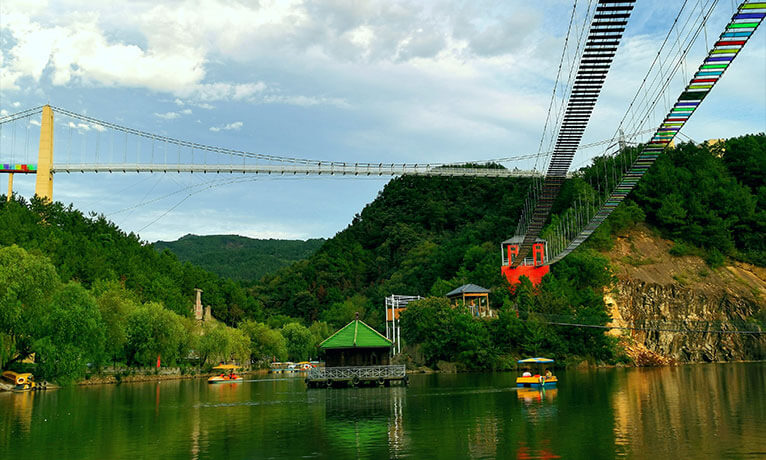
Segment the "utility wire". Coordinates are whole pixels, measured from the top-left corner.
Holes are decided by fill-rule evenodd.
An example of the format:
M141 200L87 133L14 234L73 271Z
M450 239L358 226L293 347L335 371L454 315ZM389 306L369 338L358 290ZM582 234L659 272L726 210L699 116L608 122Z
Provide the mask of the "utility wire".
M762 335L766 332L762 331L744 330L726 330L720 329L718 330L672 328L631 327L623 326L614 326L598 325L578 323L557 322L541 321L545 324L574 327L604 329L609 330L611 329L656 332L696 333L736 334Z

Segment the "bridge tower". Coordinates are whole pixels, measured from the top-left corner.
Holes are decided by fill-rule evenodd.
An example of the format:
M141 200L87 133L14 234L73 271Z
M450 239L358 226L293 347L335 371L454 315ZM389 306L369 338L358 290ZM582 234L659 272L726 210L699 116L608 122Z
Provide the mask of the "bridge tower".
M519 248L523 241L523 236L517 236L501 242L502 264L501 269L503 274L512 286L519 284L521 276L527 276L533 284L538 285L542 280L543 276L549 272L551 268L547 264L547 243L544 239L537 238L532 245L532 258L524 259L521 264L514 268L512 265L518 256Z
M42 115L38 159L36 177L35 194L51 203L53 199L53 176L51 170L53 163L53 137L54 132L53 117L53 111L49 105L45 105L42 110Z

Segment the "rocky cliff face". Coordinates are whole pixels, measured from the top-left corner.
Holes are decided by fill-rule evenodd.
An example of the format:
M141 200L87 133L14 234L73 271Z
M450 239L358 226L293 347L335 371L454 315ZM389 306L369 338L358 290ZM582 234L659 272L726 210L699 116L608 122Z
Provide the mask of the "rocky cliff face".
M605 294L605 300L612 313L613 326L652 329L648 330L613 330L609 333L619 337L627 353L639 364L662 364L672 362L701 362L766 359L766 335L740 334L712 332L676 332L676 330L692 331L755 330L752 320L766 306L766 269L740 263L711 270L701 258L692 256L674 257L667 252L673 243L658 237L645 227L639 227L619 239L613 251L609 254L618 279L611 291Z

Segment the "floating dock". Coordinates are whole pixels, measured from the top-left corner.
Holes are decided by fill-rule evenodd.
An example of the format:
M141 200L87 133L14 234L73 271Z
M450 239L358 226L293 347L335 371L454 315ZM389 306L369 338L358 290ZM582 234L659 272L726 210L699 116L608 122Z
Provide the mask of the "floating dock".
M308 388L325 388L357 386L389 386L393 384L407 385L408 381L405 365L381 365L377 366L364 366L330 367L314 368L310 369L305 380Z

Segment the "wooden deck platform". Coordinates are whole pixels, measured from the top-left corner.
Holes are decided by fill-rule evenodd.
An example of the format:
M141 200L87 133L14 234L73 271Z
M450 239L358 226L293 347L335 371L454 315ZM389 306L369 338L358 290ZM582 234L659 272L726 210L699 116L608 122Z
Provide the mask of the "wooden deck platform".
M399 384L406 385L408 381L405 365L382 365L378 366L323 367L310 369L305 380L308 388L325 388L351 386L369 386Z

